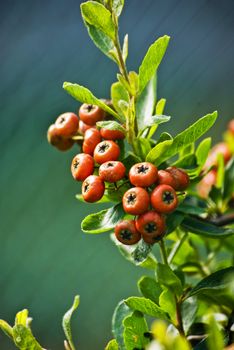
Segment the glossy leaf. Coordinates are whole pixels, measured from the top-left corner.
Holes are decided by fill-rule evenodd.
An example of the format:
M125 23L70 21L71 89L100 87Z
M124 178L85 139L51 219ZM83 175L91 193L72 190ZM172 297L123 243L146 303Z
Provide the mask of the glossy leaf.
M157 279L159 283L160 284L166 287L178 296L180 296L182 292L182 285L180 280L177 276L172 270L169 266L164 264L158 263L156 269Z
M157 304L159 304L159 299L161 292L162 294L162 289L160 285L155 279L148 276L142 276L138 282L138 288L144 297L149 299L156 303Z
M128 316L124 319L124 342L125 346L124 350L143 349L145 349L145 347L148 343L149 342L148 338L143 335L147 332L148 332L148 327L145 319L141 312L134 312L132 315Z
M127 260L134 264L134 265L142 267L151 270L155 270L156 265L157 263L156 259L152 253L150 252L151 250L151 246L146 244L142 241L137 244L137 247L136 245L130 246L124 245L115 238L115 235L111 235L111 238L118 248L120 252L124 257Z
M132 313L132 310L126 305L124 300L122 300L117 306L115 309L112 319L112 332L117 341L118 344L120 348L120 350L124 349L124 342L123 333L124 331L123 320Z
M166 233L169 234L171 233L180 225L184 218L184 214L183 213L178 211L174 211L174 212L166 216Z
M81 224L81 228L84 232L92 234L97 234L109 231L115 227L116 225L122 218L125 214L122 207L122 204L118 204L108 209L105 209L97 213L91 214L85 217L82 222Z
M197 159L197 163L199 167L198 172L201 171L205 163L211 147L211 137L204 139L198 146L195 153Z
M126 89L120 82L115 82L117 83L113 83L111 87L111 97L113 105L116 110L119 114L123 116L125 115L124 111L125 111L129 103L129 95ZM121 104L119 104L120 101L124 101L127 104L125 108L121 108Z
M192 173L193 171L193 169L197 168L197 160L195 154L189 154L185 156L181 158L180 158L175 162L172 165L176 167L186 169L188 174L190 173L190 168Z
M74 312L78 307L80 302L80 298L77 294L74 299L74 301L72 307L64 314L62 322L62 326L66 337L69 344L71 348L71 350L75 350L75 347L73 343L71 327L71 319Z
M125 134L126 132L125 128L123 128L123 126L117 122L115 121L100 121L96 123L96 127L97 126L100 128L104 128L110 130L116 130L120 131Z
M190 216L186 216L181 225L186 230L192 233L212 238L217 238L226 237L234 234L234 229L232 228L228 228L217 226L202 219L197 218Z
M149 299L142 297L130 297L124 301L129 308L142 312L144 314L154 317L159 318L164 320L168 320L167 314L165 313L163 309L159 307L159 306Z
M141 137L137 137L139 138L135 138L133 142L136 150L137 150L137 156L143 161L145 161L146 157L149 152L151 148L151 145L149 140L145 138Z
M95 1L88 1L81 4L81 13L84 20L91 25L100 30L113 40L115 39L115 28L110 11L106 9L103 5Z
M160 159L162 159L164 154L166 153L169 147L173 144L173 140L166 140L159 143L153 148L151 150L147 155L146 157L146 161L153 163L156 165L159 165L161 161Z
M118 344L116 340L115 339L111 339L113 340L110 340L105 348L105 350L119 350Z
M196 298L197 297L190 297L182 303L181 310L182 317L183 321L183 327L186 335L189 330L191 326L194 322L196 315L197 310L198 308L198 304Z
M98 106L105 111L118 119L120 119L120 118L116 112L108 106L102 101L95 97L91 92L91 91L84 87L80 85L71 83L69 82L64 82L63 87L70 95L79 101L83 103L93 104Z
M124 38L123 45L122 53L124 62L126 62L126 60L128 56L128 34L126 34Z
M146 157L150 159L149 161L154 162L155 165L158 165L169 159L178 153L184 148L188 145L194 142L210 129L214 123L217 117L217 112L213 112L212 114L209 114L201 118L192 125L179 134L174 138L172 142L167 145L162 152L160 144L156 145Z
M20 350L43 350L43 349L39 343L37 341L33 335L30 328L27 327L21 324L18 324L13 327L13 336L15 344Z
M180 213L195 215L200 215L204 214L204 208L200 207L197 204L196 206L185 202L181 202L183 203L180 203L176 210L177 211L182 212Z
M136 113L138 125L139 130L143 130L144 128L148 127L150 122L151 122L151 117L153 114L156 101L156 75L154 75L150 80L147 85L144 89L141 94L138 98L136 104Z
M139 94L141 93L149 81L154 75L155 74L162 59L166 51L170 38L171 37L164 35L166 36L161 37L154 42L149 48L140 66L139 71Z
M88 31L88 33L95 45L107 56L115 62L117 62L116 61L110 53L114 48L114 44L112 39L111 39L105 34L100 30L95 27L96 26L91 25L85 21L84 22Z
M230 285L232 279L233 281L234 271L234 267L231 267L217 271L206 277L201 281L189 292L188 297L201 294L205 292L210 291L213 293L218 290L228 288Z
M172 322L173 323L177 322L176 321L176 301L175 296L172 292L172 291L166 288L165 288L161 294L159 298L159 304L162 309L169 315Z

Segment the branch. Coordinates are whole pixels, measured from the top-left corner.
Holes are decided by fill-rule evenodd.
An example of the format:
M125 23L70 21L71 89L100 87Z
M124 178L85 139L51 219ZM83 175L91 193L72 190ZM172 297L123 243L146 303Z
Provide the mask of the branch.
M218 226L223 226L227 225L232 224L234 223L234 213L229 213L231 214L226 214L212 219L210 220L209 221L214 224Z

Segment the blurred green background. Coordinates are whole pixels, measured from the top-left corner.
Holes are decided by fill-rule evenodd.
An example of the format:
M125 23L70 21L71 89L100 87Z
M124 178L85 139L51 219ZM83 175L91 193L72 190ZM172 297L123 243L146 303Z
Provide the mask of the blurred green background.
M108 234L90 236L80 233L80 221L96 206L82 205L76 201L75 195L79 190L79 185L73 181L70 172L70 163L76 148L63 155L47 145L46 136L47 127L63 111L77 111L78 104L61 89L63 81L78 82L88 87L99 97L108 97L110 85L116 78L116 67L92 43L81 20L79 8L80 1L68 0L32 1L28 0L0 2L0 74L1 78L0 91L1 144L0 199L0 317L12 323L16 312L23 308L29 308L33 321L34 333L47 349L62 350L63 335L60 323L63 314L71 304L75 293L81 294L81 305L73 324L79 350L103 349L111 334L111 317L115 306L120 299L137 293L136 280L142 273L123 259L109 240ZM160 35L169 34L172 38L169 48L159 73L159 96L168 99L166 113L173 116L168 131L174 134L199 117L215 109L219 110L219 120L210 133L218 140L227 122L233 115L234 77L233 61L234 55L234 4L232 0L219 1L191 0L126 0L126 6L120 21L122 38L126 31L130 36L130 55L127 66L136 70L149 45ZM13 346L0 334L0 350L12 350Z

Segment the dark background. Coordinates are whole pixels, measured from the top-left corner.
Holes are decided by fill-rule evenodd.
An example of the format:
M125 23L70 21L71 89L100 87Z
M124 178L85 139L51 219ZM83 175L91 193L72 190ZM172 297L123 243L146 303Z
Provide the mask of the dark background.
M81 294L81 306L72 323L79 350L104 349L107 340L111 338L111 317L115 306L120 299L137 293L136 281L142 272L124 260L110 241L107 234L92 236L82 234L80 230L80 219L96 208L78 203L73 196L79 191L79 185L72 180L70 173L70 162L77 150L61 154L47 145L46 136L47 127L63 111L76 111L78 104L61 89L63 81L77 82L88 87L99 97L108 97L110 85L116 78L116 67L92 43L82 22L79 9L80 1L68 0L33 1L29 0L10 0L0 3L0 76L1 160L0 183L0 317L13 323L15 313L23 308L28 308L32 317L34 333L47 349L63 349L62 343L64 338L60 324L63 313L71 304L75 293ZM167 130L174 134L202 115L217 109L220 117L211 133L218 141L227 122L233 115L234 81L234 2L230 0L221 1L189 0L127 0L124 12L120 20L121 38L128 31L130 42L130 54L128 65L130 69L137 69L149 45L160 35L169 34L172 38L169 48L159 73L159 96L168 99L166 114L174 116ZM0 350L14 349L9 341L1 333L0 338Z

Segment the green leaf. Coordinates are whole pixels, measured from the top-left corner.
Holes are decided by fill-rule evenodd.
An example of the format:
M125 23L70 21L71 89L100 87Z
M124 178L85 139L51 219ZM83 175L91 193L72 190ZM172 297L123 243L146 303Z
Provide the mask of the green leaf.
M148 155L147 158L149 157L150 161L157 165L158 165L169 159L178 153L184 148L188 145L194 142L210 129L214 123L217 117L217 112L213 112L212 114L209 114L201 118L192 125L176 136L173 141L166 146L162 152L159 144L154 147Z
M27 326L28 312L28 311L29 310L25 309L21 311L16 314L15 323L15 325L20 325L20 324L24 326Z
M36 340L31 331L31 329L21 324L18 324L13 327L13 338L16 346L21 350L44 350Z
M113 49L114 51L114 44L112 40L100 30L95 27L96 26L91 25L85 21L84 22L88 31L88 33L95 45L107 56L115 62L117 62L116 61L110 53Z
M207 341L208 349L211 350L223 350L225 345L224 344L224 336L218 325L218 323L213 315L210 315L208 323L207 329L209 336L207 337Z
M191 289L188 295L188 297L190 297L196 295L202 294L205 292L209 291L213 293L214 293L218 292L216 291L222 289L227 289L230 285L233 279L234 273L234 267L232 266L215 272L210 275L199 282L195 287Z
M71 324L71 319L74 312L78 307L80 302L80 298L77 294L74 299L74 301L72 307L64 314L62 322L62 325L66 338L68 341L71 348L71 350L75 350L75 348L72 337Z
M217 175L216 182L215 186L222 191L220 192L223 193L224 179L225 169L224 158L222 154L218 154L217 159Z
M120 252L125 258L127 260L134 264L135 266L139 266L146 269L155 270L156 265L157 263L156 259L152 253L150 253L151 249L152 249L151 245L146 244L144 241L140 241L135 247L135 245L131 246L124 245L121 243L116 239L114 233L112 236L111 234L111 239L115 244L119 250Z
M159 100L156 105L155 112L157 115L162 115L164 112L166 101L167 100L163 98Z
M183 290L182 285L180 280L177 276L172 270L169 266L164 264L158 263L156 269L157 278L160 285L162 285L166 287L179 297L181 295Z
M192 233L211 238L217 238L226 237L234 234L234 229L230 228L220 227L206 221L202 219L189 216L186 216L181 225L184 229Z
M169 147L173 144L173 140L166 140L159 143L153 148L151 150L147 155L146 157L146 161L153 163L156 165L158 165L160 164L160 160L167 151Z
M111 339L113 340L110 340L105 348L105 350L119 350L118 344L116 340L115 339Z
M141 93L149 81L153 76L156 72L161 61L166 51L170 38L171 37L164 35L166 36L161 37L154 42L149 48L140 66L139 71L139 94Z
M165 288L161 294L159 300L159 304L162 309L169 315L172 322L172 323L176 323L176 302L175 295L169 289Z
M176 210L177 211L181 212L185 214L197 215L201 215L204 214L204 208L197 206L184 202L180 203Z
M166 216L166 221L167 235L171 233L180 225L184 218L184 214L178 211L174 211L174 212Z
M156 75L154 75L150 80L138 98L136 104L136 113L139 130L143 130L144 128L148 127L148 123L151 122L151 116L152 116L154 112L154 108L156 101Z
M11 339L13 339L13 328L5 321L1 319L0 320L0 329Z
M123 320L132 313L132 311L125 303L123 299L122 301L120 301L115 309L112 319L112 332L118 343L120 350L123 350L124 348L124 340L123 335L124 331Z
M64 82L63 87L70 95L79 101L83 103L93 104L98 106L105 111L118 119L120 119L120 118L116 112L102 101L95 97L91 92L91 91L84 87L80 85L71 83L69 82Z
M187 173L189 174L189 170L191 169L192 173L195 166L197 169L197 160L195 154L189 154L185 156L181 158L180 158L175 162L172 164L173 166L185 169L187 169Z
M162 289L159 283L155 281L156 280L148 276L142 276L138 282L138 288L145 298L147 298L151 300L157 304L159 304L159 297L162 292Z
M129 297L129 298L125 300L126 305L132 309L138 311L142 312L144 314L161 319L166 320L168 320L168 316L167 315L162 308L161 308L152 301L149 299L142 297Z
M81 223L81 227L82 231L87 233L94 234L98 234L100 233L109 231L113 229L116 225L123 217L125 214L122 207L122 203L120 203L108 209L105 209L97 213L91 214L85 217Z
M128 56L128 34L126 34L124 38L123 45L122 53L124 62L126 62L126 60Z
M96 127L97 126L100 128L104 128L110 130L116 130L120 131L125 134L126 132L125 128L122 125L115 121L100 121L96 123Z
M84 20L86 22L100 30L109 37L113 40L115 39L115 28L114 23L112 19L111 12L108 10L101 4L95 1L88 1L81 4L81 13Z
M133 140L134 147L137 151L137 156L140 157L141 160L144 161L147 155L151 149L151 145L149 140L145 138L139 137Z
M199 173L202 169L205 163L209 153L211 146L211 137L207 138L202 141L201 142L197 148L195 154L197 159L197 163L199 167L198 172Z
M132 315L128 316L124 319L124 336L125 350L141 349L145 349L145 347L148 343L149 342L148 338L143 335L147 332L148 332L148 327L145 319L143 315L139 312L134 312Z
M128 105L130 100L129 95L126 89L120 82L115 82L117 83L113 83L111 87L111 97L113 105L115 109L121 116L125 117L125 113L126 108ZM121 104L119 104L120 101L124 101L127 105L124 109L122 107L121 109Z
M111 0L112 2L112 9L114 13L117 17L120 16L121 13L124 6L124 0Z
M225 170L224 185L224 191L223 196L225 200L228 200L232 198L234 191L234 157L231 162L229 162Z
M130 90L131 90L133 96L135 96L137 93L139 86L139 81L138 74L136 72L132 71L130 71L128 75L129 79Z
M183 327L186 335L189 330L191 326L194 322L196 315L198 307L198 303L197 302L196 297L191 297L182 302L181 311L183 322Z

